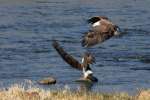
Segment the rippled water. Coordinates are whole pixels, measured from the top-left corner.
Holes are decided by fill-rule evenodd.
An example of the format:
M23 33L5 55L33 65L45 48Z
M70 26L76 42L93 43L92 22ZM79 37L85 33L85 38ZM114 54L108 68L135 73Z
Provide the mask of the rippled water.
M149 23L150 17L150 1L148 0L79 0L19 0L0 0L0 87L9 86L15 83L19 83L26 82L26 80L32 80L34 85L37 85L36 81L44 77L50 76L54 76L58 81L56 85L48 86L41 86L47 88L56 88L63 87L66 85L74 89L79 87L82 85L73 81L77 79L81 76L81 72L73 69L61 59L51 45L51 40L54 38L60 41L60 43L65 49L79 60L80 60L83 53L88 50L92 52L96 57L96 64L92 66L95 75L100 81L91 87L91 91L124 91L131 92L135 91L139 88L150 88L150 21ZM102 44L92 48L88 49L81 47L80 41L83 34L85 32L90 28L86 20L91 17L96 15L104 15L108 17L122 29L126 34L120 37L113 38L107 41Z

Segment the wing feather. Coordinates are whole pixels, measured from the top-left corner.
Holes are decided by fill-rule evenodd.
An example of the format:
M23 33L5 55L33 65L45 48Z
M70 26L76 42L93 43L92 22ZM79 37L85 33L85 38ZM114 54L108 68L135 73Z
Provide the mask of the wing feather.
M65 61L74 68L79 69L77 70L82 70L82 65L74 58L69 54L60 46L58 42L54 40L52 44L52 45L54 48L62 58L64 61Z
M88 33L87 31L83 37L82 42L82 46L85 47L90 47L94 45L95 45L101 41L102 41L100 35L101 34L97 34L99 33L89 31Z

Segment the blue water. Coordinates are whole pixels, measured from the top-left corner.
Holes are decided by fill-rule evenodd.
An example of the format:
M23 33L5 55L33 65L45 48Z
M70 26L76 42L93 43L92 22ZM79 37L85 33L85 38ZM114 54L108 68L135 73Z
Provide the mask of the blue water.
M141 88L150 88L150 21L150 1L148 0L79 0L19 0L0 0L0 86L1 88L10 86L16 83L21 84L28 83L28 80L32 81L32 85L42 87L48 89L54 88L52 89L62 88L66 86L72 89L80 88L82 84L73 81L77 79L81 76L81 72L71 68L71 67L62 60L55 50L51 47L51 40L55 39L59 40L61 45L71 54L80 61L82 56L85 51L91 51L95 55L96 59L96 64L92 66L95 75L100 81L91 87L91 91L101 91L105 92L110 91L125 91L131 93L136 91ZM84 32L89 31L89 26L86 20L91 17L98 15L103 15L109 17L114 23L118 25L125 34L119 37L115 37L95 47L88 49L82 47L80 42ZM50 86L41 86L37 84L37 80L41 79L48 76L54 76L57 80L57 84Z

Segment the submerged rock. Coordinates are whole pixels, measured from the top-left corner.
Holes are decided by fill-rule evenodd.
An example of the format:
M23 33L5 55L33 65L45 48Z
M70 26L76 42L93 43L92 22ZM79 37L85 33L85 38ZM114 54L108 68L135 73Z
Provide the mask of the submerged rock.
M55 84L56 83L56 79L52 77L48 77L43 79L42 79L37 82L40 84L46 85Z
M80 78L74 81L78 82L91 82L91 80L83 78Z
M95 76L91 76L87 78L81 77L81 78L76 80L76 82L98 82L98 80Z

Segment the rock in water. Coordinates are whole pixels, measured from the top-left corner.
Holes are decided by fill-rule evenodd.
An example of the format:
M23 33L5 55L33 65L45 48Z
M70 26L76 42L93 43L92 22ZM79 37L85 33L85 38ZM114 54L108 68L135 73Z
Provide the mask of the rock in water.
M93 82L91 80L83 78L80 78L74 81L78 82Z
M56 79L52 77L49 77L45 78L41 80L38 81L39 84L47 85L54 84L56 83Z
M86 78L82 77L81 78L76 80L76 82L98 82L98 80L95 76L91 76Z

